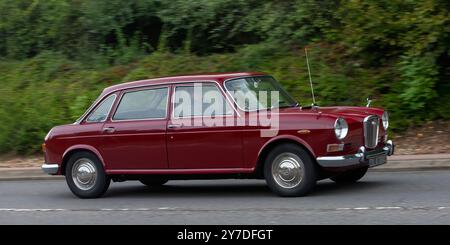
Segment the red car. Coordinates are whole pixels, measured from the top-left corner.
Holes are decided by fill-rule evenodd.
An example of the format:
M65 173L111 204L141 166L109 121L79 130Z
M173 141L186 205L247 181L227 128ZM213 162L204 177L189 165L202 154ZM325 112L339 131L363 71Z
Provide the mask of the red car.
M302 196L312 190L317 180L329 178L336 182L355 182L364 176L368 168L386 163L387 156L394 154L394 146L387 133L389 115L383 109L364 107L335 107L301 106L287 93L273 77L262 73L245 72L241 73L221 73L168 77L124 83L106 88L88 110L73 124L58 126L50 130L43 145L46 161L42 168L44 172L53 175L65 175L70 190L79 198L93 198L104 195L111 181L137 180L148 186L158 186L175 179L248 178L265 179L270 189L281 196Z

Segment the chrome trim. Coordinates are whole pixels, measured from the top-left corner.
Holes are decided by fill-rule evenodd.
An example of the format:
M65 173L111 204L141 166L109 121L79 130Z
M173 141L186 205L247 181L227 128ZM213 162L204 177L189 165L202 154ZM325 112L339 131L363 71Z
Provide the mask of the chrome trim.
M86 158L81 158L76 161L73 165L71 171L72 175L72 179L76 187L81 190L86 191L91 190L96 184L98 176L98 172L96 167L95 165L90 159Z
M288 189L294 188L299 185L302 181L304 177L304 164L300 158L296 155L292 153L288 152L284 152L277 156L273 162L272 169L271 167L272 173L272 177L274 180L280 187Z
M385 147L384 146L383 150L388 151L388 156L390 156L394 154L395 150L395 145L394 145L392 140L387 140Z
M366 99L367 103L366 106L367 108L371 106L370 105L372 101L370 97L367 97Z
M164 120L168 118L168 111L169 107L168 107L170 92L170 87L168 86L160 86L162 87L154 88L150 88L146 89L146 88L126 92L126 90L130 90L128 89L124 89L117 103L115 110L111 115L110 121L113 122L124 122L139 121L158 120ZM117 111L118 107L119 107L124 95L128 93L143 91L150 90L163 89L167 89L165 116L161 118L152 118L132 119L114 120L114 117Z
M359 165L364 166L375 167L369 165L369 160L378 156L383 155L390 156L394 154L394 149L395 147L392 140L388 140L383 148L376 149L368 152L364 146L360 147L357 153L349 155L335 156L331 156L317 157L316 159L318 164L323 167L344 167L355 166Z
M384 111L381 118L382 124L383 127L386 132L389 127L389 115L388 111ZM387 121L387 126L385 127L383 118L384 116L385 115L386 115Z
M52 175L57 174L59 169L59 165L57 164L52 164L44 163L41 167L42 171L46 174Z
M364 139L364 143L365 147L370 148L374 148L378 145L379 141L379 136L380 118L375 115L371 115L364 118L363 123ZM375 132L370 132L373 134L369 135L369 126L373 126L368 124L371 122L375 122Z
M339 117L335 120L334 127L335 135L338 140L342 140L348 135L349 127L348 123L347 122L344 118L340 117ZM346 131L344 136L342 137L338 137L338 135L336 133L336 127L338 123L338 121L339 121L341 120L345 123L346 127Z

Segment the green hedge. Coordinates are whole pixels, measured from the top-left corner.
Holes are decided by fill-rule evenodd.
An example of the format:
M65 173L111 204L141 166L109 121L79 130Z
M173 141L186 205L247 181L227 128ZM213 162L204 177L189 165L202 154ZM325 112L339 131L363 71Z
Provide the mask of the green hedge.
M219 71L256 70L272 74L304 105L311 104L311 100L304 55L301 51L293 52L277 52L272 47L264 45L254 45L242 49L235 53L206 56L198 56L190 54L154 53L128 65L119 65L101 69L91 69L80 63L71 61L56 53L44 53L34 58L20 62L0 62L0 78L2 85L0 92L0 114L1 118L0 131L0 148L2 152L33 153L39 150L39 146L48 130L55 125L74 122L98 95L104 87L117 83L166 75L185 73ZM438 115L438 109L447 120L450 113L449 107L436 102L436 110L423 110L429 100L435 98L436 93L425 93L421 87L419 92L411 83L429 82L430 78L413 75L416 80L401 80L400 75L405 68L420 75L423 70L415 68L416 63L405 63L397 71L391 71L392 81L397 80L398 88L392 89L399 92L382 93L383 85L378 83L376 77L380 75L371 70L360 68L348 69L348 61L341 57L339 62L329 63L329 47L312 46L310 53L317 100L320 105L364 105L366 96L371 95L375 98L373 106L385 106L391 113L392 127L395 131Z
M37 151L46 133L53 125L73 122L95 98L105 86L137 79L185 73L255 70L274 74L302 104L311 104L303 47L309 46L317 99L320 105L364 105L366 96L374 97L374 106L383 106L391 112L392 128L396 131L434 119L449 119L450 111L450 20L449 16L450 2L443 0L406 1L318 0L279 1L239 0L134 0L130 1L114 0L47 0L2 0L0 4L0 152L32 153Z

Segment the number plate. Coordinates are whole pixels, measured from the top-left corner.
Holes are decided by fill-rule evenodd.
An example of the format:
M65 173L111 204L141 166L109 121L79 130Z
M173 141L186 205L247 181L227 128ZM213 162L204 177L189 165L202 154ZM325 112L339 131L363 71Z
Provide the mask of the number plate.
M384 164L387 162L387 156L385 155L381 155L379 156L375 156L377 157L371 158L369 160L369 166L372 167Z

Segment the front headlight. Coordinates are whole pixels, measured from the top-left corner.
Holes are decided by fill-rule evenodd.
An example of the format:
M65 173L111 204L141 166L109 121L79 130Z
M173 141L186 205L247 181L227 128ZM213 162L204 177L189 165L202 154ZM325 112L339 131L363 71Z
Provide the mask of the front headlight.
M335 123L334 128L335 128L335 132L337 139L341 140L345 138L347 136L348 130L348 125L346 121L342 118L338 118Z
M384 111L383 115L382 113L382 119L383 127L386 131L388 129L389 125L389 116L387 111Z

